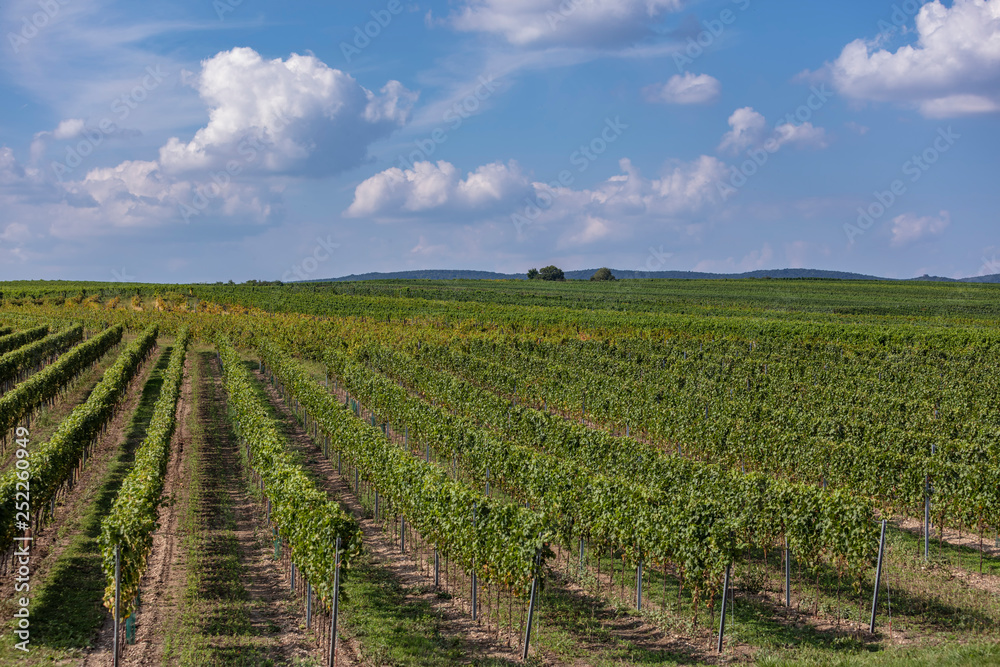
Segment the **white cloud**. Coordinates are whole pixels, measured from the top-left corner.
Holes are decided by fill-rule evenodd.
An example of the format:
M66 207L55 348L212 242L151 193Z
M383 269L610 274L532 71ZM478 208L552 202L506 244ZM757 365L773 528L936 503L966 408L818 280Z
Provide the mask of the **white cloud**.
M260 223L272 220L280 211L280 191L250 183L238 183L234 179L220 184L180 179L163 173L156 161L126 161L116 166L91 170L81 180L60 182L47 178L48 172L20 165L10 148L0 146L0 204L8 219L15 219L33 232L31 238L79 239L104 235L122 229L155 227L181 223L185 219L181 208L188 206L198 220L225 217L245 223Z
M751 107L744 107L735 110L728 120L731 130L725 134L718 148L722 151L729 150L736 153L744 149L762 142L766 132L766 120L764 116L756 111Z
M824 128L814 127L809 121L795 126L788 122L778 126L775 131L774 138L779 147L786 144L792 144L803 147L826 148L828 144Z
M718 147L718 151L726 151L736 154L746 149L764 147L772 153L787 144L803 147L825 148L828 144L825 129L816 127L809 122L796 125L784 121L768 132L767 122L764 116L751 107L745 107L735 110L728 120L731 130L724 135Z
M459 31L484 32L500 35L513 45L561 45L591 47L619 46L631 43L651 34L651 26L665 14L681 10L684 6L683 0L464 0L461 7L449 17L448 22Z
M67 119L60 122L52 133L53 138L59 140L72 139L79 135L85 127L85 121L82 119Z
M416 162L413 169L390 168L365 180L356 187L354 201L344 214L353 217L394 215L444 209L452 211L487 211L500 203L508 203L531 192L528 180L515 161L505 164L497 162L481 166L463 178L454 165L445 161L434 162Z
M929 118L946 118L963 115L995 112L1000 110L1000 102L983 95L965 94L963 95L953 95L926 101L920 104L920 111Z
M917 39L914 44L901 46L894 52L883 49L878 41L856 40L846 45L837 59L825 69L839 93L858 100L895 102L915 105L923 115L930 117L946 117L1000 111L1000 0L955 0L950 8L935 0L922 6L916 18Z
M585 215L578 225L562 236L557 243L556 249L561 250L571 247L587 245L607 238L613 233L615 225L612 221L592 215Z
M930 216L920 217L909 213L898 216L892 220L892 234L891 245L898 247L918 241L927 237L941 234L950 224L950 215L948 211L940 211L938 216Z
M583 233L574 228L562 243L585 243L601 238L611 229L609 221L624 217L673 218L699 211L715 201L718 181L727 175L726 165L712 156L703 156L691 162L673 161L666 163L660 178L647 179L626 159L619 161L622 172L590 188L553 187L542 182L530 182L515 162L483 165L464 177L453 165L445 161L416 163L413 170L388 169L367 179L356 188L354 200L344 215L389 220L401 217L423 216L439 221L443 213L460 213L459 220L468 221L471 214L481 220L497 216L508 217L524 213L530 203L540 210L534 221L540 227L556 223L585 221Z
M19 164L10 148L0 147L0 205L31 212L32 224L61 239L101 235L125 228L148 228L224 218L253 226L274 220L281 212L282 182L260 178L274 173L324 175L354 167L367 160L368 145L404 123L416 96L392 80L377 94L363 88L354 79L308 55L265 61L250 48L223 52L205 61L196 85L209 108L210 121L186 144L175 137L160 149L160 160L129 160L112 167L93 168L77 180L54 181L50 172ZM66 119L54 131L37 133L31 148L32 166L44 150L44 138L71 139L88 130L83 119ZM485 168L458 188L472 204L491 195L490 188L502 185L490 181L490 168Z
M160 161L164 169L172 173L219 168L231 160L237 160L244 170L317 176L333 174L358 166L368 158L368 145L386 136L405 123L417 96L395 81L389 81L377 94L362 87L348 74L329 67L314 56L293 54L287 60L275 59L266 61L251 48L238 48L218 54L205 61L196 87L209 109L211 119L187 144L174 136L160 151Z
M705 74L696 75L690 72L686 72L682 75L674 75L666 83L649 86L643 90L647 101L671 104L707 104L717 100L721 91L721 83L712 76Z

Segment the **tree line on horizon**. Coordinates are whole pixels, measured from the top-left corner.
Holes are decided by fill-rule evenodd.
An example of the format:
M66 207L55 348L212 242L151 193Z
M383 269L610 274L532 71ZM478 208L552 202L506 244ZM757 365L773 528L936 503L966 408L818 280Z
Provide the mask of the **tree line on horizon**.
M530 268L526 275L529 280L564 281L565 277L564 271L553 265L549 265L539 270L535 268ZM617 280L610 269L606 267L602 267L596 271L590 278L591 281L612 281Z

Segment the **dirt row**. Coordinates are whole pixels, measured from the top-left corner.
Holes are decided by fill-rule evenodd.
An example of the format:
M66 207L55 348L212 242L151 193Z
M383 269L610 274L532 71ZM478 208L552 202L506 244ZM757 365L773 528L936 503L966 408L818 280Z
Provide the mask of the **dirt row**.
M262 532L263 518L243 479L238 446L228 424L219 365L210 352L191 350L188 355L163 495L153 547L142 583L143 601L137 619L136 644L126 647L122 665L159 665L177 661L216 664L288 664L319 659L320 650L303 628L303 615L296 607ZM110 665L112 636L110 622L102 632L98 646L87 658L85 666ZM246 618L246 626L226 627L227 620ZM227 554L235 555L239 563L221 563ZM193 524L184 517L196 517ZM226 565L236 567L235 574Z

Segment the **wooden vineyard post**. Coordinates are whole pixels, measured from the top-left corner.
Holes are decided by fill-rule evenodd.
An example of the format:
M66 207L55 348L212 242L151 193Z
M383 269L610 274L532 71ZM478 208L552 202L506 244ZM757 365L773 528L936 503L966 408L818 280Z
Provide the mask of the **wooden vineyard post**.
M334 584L331 614L329 661L330 667L335 667L336 663L337 637L337 629L339 605L340 573L340 555L341 539L338 535L336 539Z
M401 516L400 521L400 545L401 553L406 553L405 544L405 516Z
M886 520L883 518L881 527L880 544L877 564L870 625L870 632L874 634L875 628L876 612L877 608L881 575L883 563L885 540Z
M724 584L722 594L722 603L717 648L718 653L722 653L725 628L727 602L731 571L731 565L727 565L724 577Z
M119 663L120 642L119 638L121 583L120 560L120 545L115 545L115 595L113 615L113 625L114 629L113 642L113 666L117 667Z
M440 572L439 551L435 548L434 555L434 584L435 588L440 588Z

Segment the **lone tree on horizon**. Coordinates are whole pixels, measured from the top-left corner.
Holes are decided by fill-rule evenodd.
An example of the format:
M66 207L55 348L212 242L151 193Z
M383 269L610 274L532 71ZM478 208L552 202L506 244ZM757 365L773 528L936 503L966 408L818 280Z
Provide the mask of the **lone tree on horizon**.
M527 273L527 279L532 280L565 281L564 271L553 265L542 267L540 271L535 268L531 268Z
M553 264L542 268L539 273L540 279L550 281L561 281L565 280L564 272Z
M591 281L613 281L618 280L613 274L610 269L606 267L602 267L596 271L590 278Z

